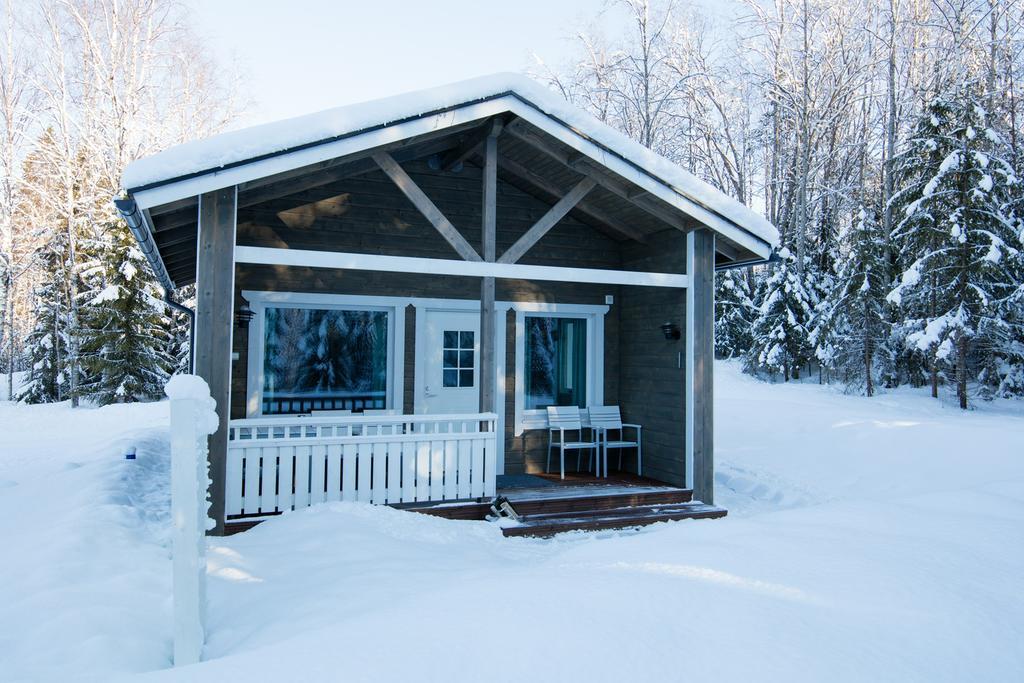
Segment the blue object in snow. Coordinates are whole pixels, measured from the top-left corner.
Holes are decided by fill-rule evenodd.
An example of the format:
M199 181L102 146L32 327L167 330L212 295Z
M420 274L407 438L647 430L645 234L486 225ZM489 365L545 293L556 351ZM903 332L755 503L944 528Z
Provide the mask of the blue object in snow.
M128 460L135 460L136 458L136 450L133 446L125 455L125 459Z

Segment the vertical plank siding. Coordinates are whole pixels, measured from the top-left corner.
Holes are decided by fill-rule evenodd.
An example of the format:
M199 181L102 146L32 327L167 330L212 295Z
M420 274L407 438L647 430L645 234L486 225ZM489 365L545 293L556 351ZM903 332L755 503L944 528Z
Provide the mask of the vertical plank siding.
M685 486L685 339L666 340L660 328L664 322L674 322L685 335L685 291L645 287L622 287L619 310L618 395L624 421L643 424L644 474L673 485ZM686 239L683 233L673 229L650 236L648 245L634 245L623 250L624 268L665 272L686 272ZM635 458L623 458L624 468L635 472Z

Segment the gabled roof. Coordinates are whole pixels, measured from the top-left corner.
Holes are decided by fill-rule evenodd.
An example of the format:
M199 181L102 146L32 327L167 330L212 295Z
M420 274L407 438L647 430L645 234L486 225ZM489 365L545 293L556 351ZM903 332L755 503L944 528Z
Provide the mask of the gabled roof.
M128 165L121 179L129 197L145 210L212 190L253 180L443 127L457 125L476 118L510 112L524 119L703 224L765 259L779 243L778 231L765 218L667 160L635 142L530 79L514 74L497 74L430 89L324 111L300 117L243 129L179 145Z

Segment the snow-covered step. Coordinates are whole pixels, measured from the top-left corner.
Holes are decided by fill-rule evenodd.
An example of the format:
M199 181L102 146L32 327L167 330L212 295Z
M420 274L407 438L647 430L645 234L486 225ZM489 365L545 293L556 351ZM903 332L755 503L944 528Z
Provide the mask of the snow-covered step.
M684 503L634 506L609 509L575 511L524 516L520 524L503 528L504 536L525 536L548 537L562 532L583 530L585 531L635 528L660 522L690 519L721 518L728 514L725 509L697 501Z
M692 490L673 487L652 487L588 485L516 490L509 491L506 496L519 515L536 515L584 511L590 511L660 504L686 503L692 500Z

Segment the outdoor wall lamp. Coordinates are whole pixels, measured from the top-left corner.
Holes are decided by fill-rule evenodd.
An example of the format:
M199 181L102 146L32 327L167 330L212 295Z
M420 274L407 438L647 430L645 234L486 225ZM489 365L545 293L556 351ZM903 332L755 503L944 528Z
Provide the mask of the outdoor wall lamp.
M679 340L681 337L680 329L677 324L670 322L666 322L659 327L663 333L666 340Z
M235 317L236 326L240 328L248 328L249 325L255 314L254 313L247 302L243 302L236 312Z

